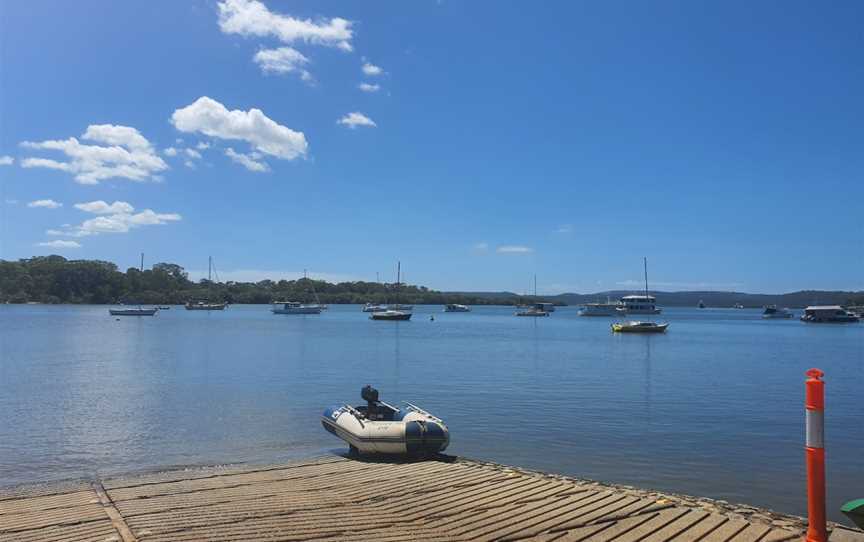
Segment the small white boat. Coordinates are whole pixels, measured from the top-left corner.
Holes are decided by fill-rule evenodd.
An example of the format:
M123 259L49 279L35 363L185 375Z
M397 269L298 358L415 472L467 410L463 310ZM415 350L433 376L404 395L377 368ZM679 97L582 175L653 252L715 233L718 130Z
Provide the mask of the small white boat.
M667 329L669 325L668 323L658 323L647 321L630 321L626 322L613 323L611 327L613 332L638 333L664 333Z
M385 310L391 310L398 311L409 312L413 311L414 306L410 304L401 304L395 303L397 304L389 304L385 306Z
M554 303L546 302L539 302L534 305L535 307L545 311L546 312L550 313L556 311Z
M322 425L326 430L349 444L349 449L352 454L391 454L417 456L427 456L436 454L446 449L449 443L449 430L441 419L410 403L405 403L404 408L398 408L379 400L378 391L370 386L365 386L361 391L361 396L368 404L355 407L348 405L330 407L322 414Z
M792 318L793 314L788 308L779 308L775 305L769 305L764 308L762 318L767 319L787 319Z
M461 304L446 304L443 312L469 312L472 310L469 306Z
M369 317L371 320L394 321L409 321L413 313L404 311L391 310L387 310L372 312Z
M526 309L516 311L514 314L515 316L524 317L548 317L549 313L546 311L537 307L531 307Z
M810 323L850 323L857 322L861 319L856 315L844 309L838 305L830 306L809 306L805 308L804 313L799 320Z
M277 301L272 304L271 311L275 314L285 315L290 314L320 314L322 310L318 304L304 304L299 302L283 301Z
M744 305L739 302L740 303L735 303L733 306L734 309L743 309L745 308Z
M113 316L153 316L157 313L158 309L156 308L143 308L139 307L137 308L129 308L113 309L109 309L109 314Z
M364 312L378 312L382 311L387 310L386 306L379 304L366 303L361 310Z
M606 303L586 303L579 308L578 315L588 317L592 316L605 317L617 315L619 304L617 303L612 303L607 301Z
M208 311L215 310L223 310L227 307L227 303L212 303L204 301L200 301L194 302L189 300L185 305L185 310L204 310Z

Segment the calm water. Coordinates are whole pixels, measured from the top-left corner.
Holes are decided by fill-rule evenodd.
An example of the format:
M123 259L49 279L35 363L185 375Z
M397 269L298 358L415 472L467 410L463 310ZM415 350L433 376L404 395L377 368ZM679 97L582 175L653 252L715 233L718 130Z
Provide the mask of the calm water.
M757 310L668 309L663 317L672 324L667 336L612 335L607 318L577 318L575 308L565 308L546 319L514 318L509 307L482 307L469 314L442 314L439 307L419 307L411 323L372 322L354 306L335 306L320 316L272 316L266 306L234 306L224 312L189 312L176 307L153 318L110 318L105 307L0 306L0 485L114 474L160 467L241 462L266 463L342 450L345 446L322 429L318 418L326 405L348 401L357 404L362 384L375 384L388 402L411 400L445 419L452 431L451 453L578 476L762 505L799 515L805 512L803 445L803 372L814 365L826 371L830 517L840 521L839 504L864 495L864 325L806 325L796 321L762 321Z

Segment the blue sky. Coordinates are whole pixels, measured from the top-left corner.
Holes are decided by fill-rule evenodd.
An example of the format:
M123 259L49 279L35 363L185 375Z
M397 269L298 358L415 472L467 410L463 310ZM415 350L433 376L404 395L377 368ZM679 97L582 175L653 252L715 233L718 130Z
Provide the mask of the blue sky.
M440 289L525 291L536 272L541 292L586 292L624 288L641 279L641 257L648 255L652 287L665 290L702 289L777 292L805 289L864 289L864 182L864 76L860 2L545 2L289 2L238 0L119 2L89 0L85 2L0 2L0 198L0 258L13 259L56 253L71 258L98 258L133 267L143 250L149 263L166 260L200 272L212 254L222 278L249 279L292 277L306 268L323 279L393 279L398 258L409 281Z

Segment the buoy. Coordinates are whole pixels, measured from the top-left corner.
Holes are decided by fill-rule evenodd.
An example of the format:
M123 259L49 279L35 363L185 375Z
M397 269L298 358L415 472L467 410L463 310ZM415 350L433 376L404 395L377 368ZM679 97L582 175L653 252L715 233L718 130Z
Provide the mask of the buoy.
M435 320L434 315L432 316L430 316L430 321L434 321Z

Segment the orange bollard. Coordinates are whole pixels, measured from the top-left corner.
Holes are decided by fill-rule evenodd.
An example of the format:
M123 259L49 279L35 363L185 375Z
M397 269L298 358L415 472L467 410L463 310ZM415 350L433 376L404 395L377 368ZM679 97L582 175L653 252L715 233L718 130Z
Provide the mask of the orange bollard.
M808 377L806 384L805 406L806 410L806 442L805 446L807 471L808 509L809 526L806 537L807 542L827 542L826 512L825 452L824 447L824 382L820 379L824 374L820 369L812 368L805 373Z

